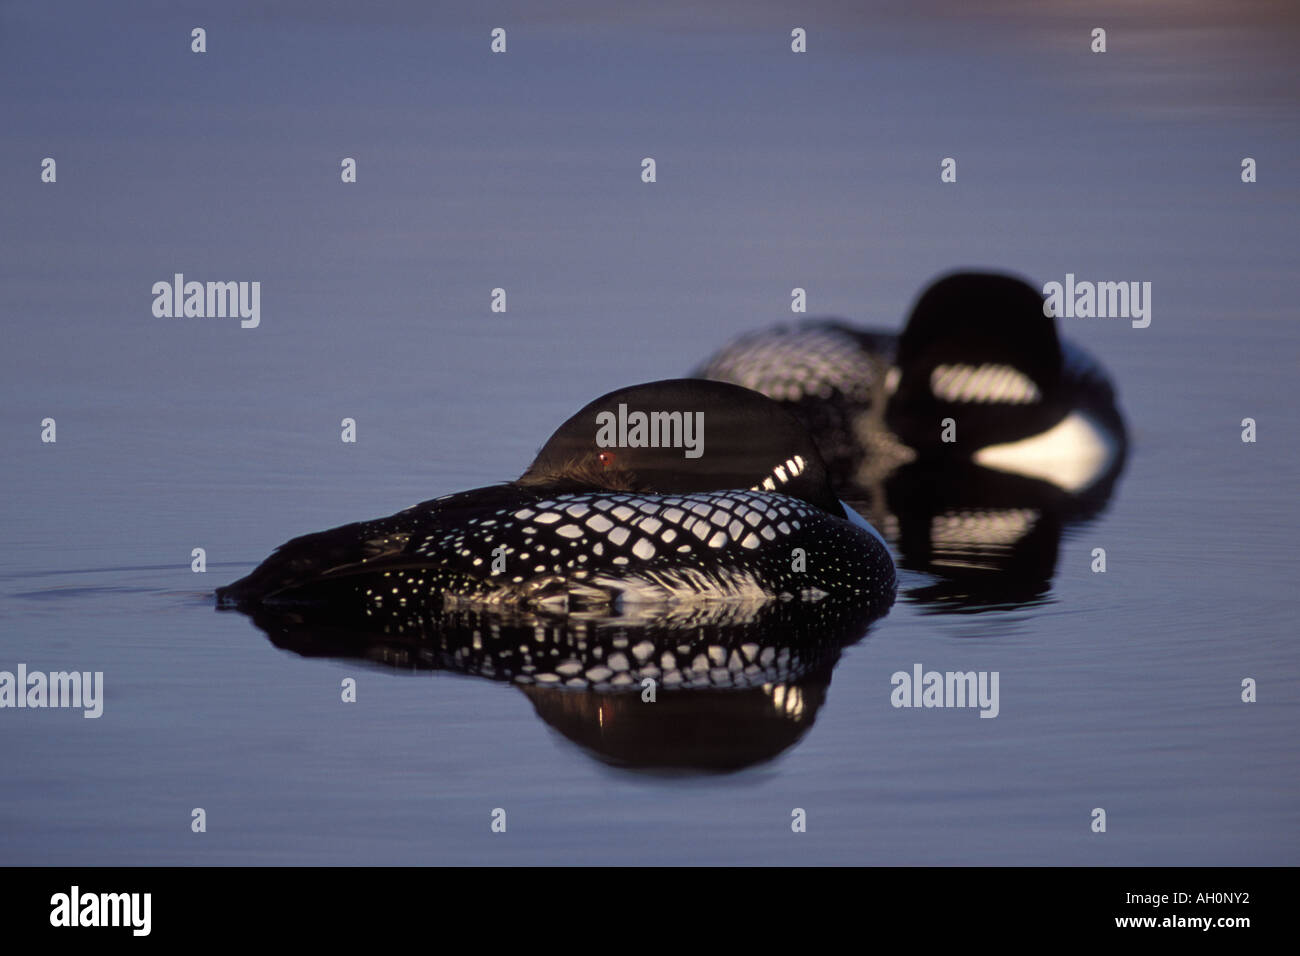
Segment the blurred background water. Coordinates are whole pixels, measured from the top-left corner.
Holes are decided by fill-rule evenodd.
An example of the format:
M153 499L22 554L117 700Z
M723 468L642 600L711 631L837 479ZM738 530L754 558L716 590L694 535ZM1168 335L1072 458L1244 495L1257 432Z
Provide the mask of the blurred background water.
M593 2L539 10L528 4L43 4L0 7L0 273L2 281L0 668L104 670L104 717L54 710L0 711L0 862L65 864L276 863L712 863L1295 864L1300 856L1300 656L1295 649L1296 409L1297 13L1285 3L998 4L711 4L708 12L655 4L612 14ZM682 374L736 333L788 317L791 288L807 288L810 312L896 329L926 282L955 267L1002 268L1041 282L1078 278L1153 282L1153 322L1062 319L1062 331L1099 355L1117 381L1134 448L1109 510L1063 540L1050 590L1033 605L942 615L906 596L839 659L814 727L778 758L727 776L663 777L607 767L558 735L510 685L302 656L276 648L242 616L213 613L210 594L290 537L519 474L554 427L591 398L625 384ZM889 676L918 662L938 670L999 670L1001 715L892 709ZM154 318L150 286L178 271L195 280L260 280L262 320ZM339 682L358 677L358 703L340 704ZM1240 703L1241 678L1259 680L1259 703ZM508 30L508 54L487 52L495 26ZM808 29L808 54L790 53L792 27ZM940 159L957 159L958 183L939 183ZM358 444L339 442L341 418L357 419ZM190 808L207 809L208 833L190 833ZM508 809L508 834L488 831L494 807ZM1108 28L1108 52L1088 51L1094 26ZM358 182L339 182L342 157L357 158ZM507 289L509 312L489 312L490 290ZM192 27L207 29L207 54L190 53ZM1244 156L1259 161L1259 182L1240 182ZM39 441L42 418L58 420L57 444ZM57 159L57 184L39 182L43 157ZM190 572L191 548L206 548L208 573ZM793 807L807 809L808 833L790 833ZM1107 549L1108 573L1090 572L1092 548ZM1258 443L1240 441L1242 418L1258 420ZM1088 830L1096 806L1108 810L1107 834ZM657 159L658 182L639 181L644 156Z

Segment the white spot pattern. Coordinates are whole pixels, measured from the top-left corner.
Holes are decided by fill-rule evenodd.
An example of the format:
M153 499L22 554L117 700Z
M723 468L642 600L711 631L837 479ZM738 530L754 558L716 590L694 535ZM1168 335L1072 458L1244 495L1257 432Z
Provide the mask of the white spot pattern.
M737 490L671 495L607 492L568 493L522 507L516 503L497 511L480 511L457 521L452 514L424 535L412 529L408 547L397 555L404 563L423 555L428 567L383 572L382 593L391 602L425 604L432 599L458 606L536 603L551 609L608 605L612 602L642 604L727 601L748 603L849 591L891 594L895 582L887 552L870 535L802 500L763 492ZM807 567L793 568L790 550L797 546L807 552ZM381 596L370 594L371 608L391 613ZM496 561L498 547L504 551L505 569ZM791 458L785 464L802 468L804 462Z
M1021 371L1009 365L985 363L978 366L960 364L935 366L931 374L931 391L939 400L957 403L981 403L1031 404L1041 401L1041 395L1035 383Z
M797 402L807 398L829 400L838 393L853 401L869 400L876 372L861 343L851 335L831 328L795 328L783 326L749 334L739 339L700 370L701 377L735 383L763 393L779 401Z

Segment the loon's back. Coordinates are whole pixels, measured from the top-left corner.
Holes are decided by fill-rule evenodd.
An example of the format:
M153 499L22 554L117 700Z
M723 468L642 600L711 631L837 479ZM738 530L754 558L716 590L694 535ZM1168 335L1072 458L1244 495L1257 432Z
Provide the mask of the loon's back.
M891 600L895 583L892 561L880 543L866 531L795 498L767 491L740 490L668 495L639 493L581 492L545 495L509 486L495 486L436 499L380 520L352 524L289 541L249 576L217 592L222 605L360 602L370 615L398 615L445 607L524 605L555 610L683 601L763 601L851 594L876 603Z
M447 607L524 606L561 610L688 602L753 602L832 595L863 600L883 611L894 600L894 564L881 539L866 527L856 525L832 491L816 446L794 417L764 396L730 384L677 380L624 389L594 401L559 428L519 480L433 499L385 518L356 523L290 540L246 577L216 592L221 607L333 605L373 622ZM625 419L629 402L677 416L698 415L701 424L694 456L677 448L633 442L612 449L600 444L596 424L615 407Z

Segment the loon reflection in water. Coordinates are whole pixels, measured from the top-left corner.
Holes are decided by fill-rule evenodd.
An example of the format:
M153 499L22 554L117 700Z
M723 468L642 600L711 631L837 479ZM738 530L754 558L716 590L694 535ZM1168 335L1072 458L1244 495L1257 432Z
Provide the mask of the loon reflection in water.
M1084 495L1068 493L1049 481L1002 472L967 462L954 462L941 469L914 462L900 466L868 488L845 489L845 501L880 529L896 550L899 568L929 574L931 582L905 590L905 597L932 612L969 613L1045 602L1050 591L1062 540L1083 530L1106 509L1122 469L1122 460Z
M389 669L450 672L514 684L526 695L543 721L592 756L609 766L655 772L730 772L773 759L806 735L826 697L832 671L844 647L861 639L878 613L868 602L827 599L816 602L770 602L758 606L714 605L638 611L618 616L538 613L515 609L443 610L373 630L341 623L325 608L260 608L250 612L254 622L277 647L308 657L366 660ZM647 700L646 679L654 681L654 700Z

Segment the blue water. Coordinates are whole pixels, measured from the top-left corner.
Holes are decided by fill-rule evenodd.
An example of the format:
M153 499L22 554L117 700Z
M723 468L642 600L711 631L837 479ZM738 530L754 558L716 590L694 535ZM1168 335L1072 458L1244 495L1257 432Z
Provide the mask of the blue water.
M66 710L0 710L0 862L29 864L561 863L1295 864L1300 858L1300 655L1296 649L1296 318L1297 122L1291 24L1206 11L1180 29L1116 12L1107 55L1086 53L1087 22L1064 15L928 20L898 10L869 21L829 6L809 10L810 53L788 53L789 15L770 11L533 14L507 4L491 15L297 6L262 16L249 6L56 10L14 3L0 11L0 273L3 277L0 428L0 669L103 670L107 694L101 719ZM776 758L727 775L662 775L609 767L551 728L510 684L281 651L243 616L213 611L211 590L240 576L287 538L519 474L554 427L593 397L624 384L682 374L739 332L788 317L791 287L808 288L810 312L898 329L916 293L937 274L960 265L1009 269L1039 282L1079 277L1153 282L1153 323L1062 319L1063 331L1101 358L1117 382L1134 446L1104 514L1065 533L1048 590L1034 601L969 613L916 600L926 576L905 571L899 603L839 657L814 724ZM194 279L262 281L262 323L153 317L151 286L178 271ZM1001 712L892 709L890 675L920 662L928 669L1000 672ZM487 54L487 29L509 27L509 54ZM209 53L189 53L189 28L206 25ZM938 183L942 157L958 158L958 183ZM358 158L358 183L339 183L341 157ZM1241 157L1258 159L1259 183L1240 183ZM57 158L58 183L39 182L42 157ZM640 183L642 157L658 159L658 183ZM356 445L338 440L343 417L358 421ZM1258 703L1240 702L1242 678L1258 680ZM508 290L509 312L488 311L496 286ZM1107 833L1089 832L1093 807L1107 809ZM343 678L358 679L357 703L339 701ZM1107 549L1107 573L1090 571L1092 548ZM192 808L207 810L207 833L190 832ZM57 444L40 442L43 418L57 420ZM1258 420L1258 442L1240 441L1244 417ZM206 549L207 573L190 571L192 548ZM807 833L790 832L794 807L807 810ZM508 811L507 833L489 831L496 807Z

